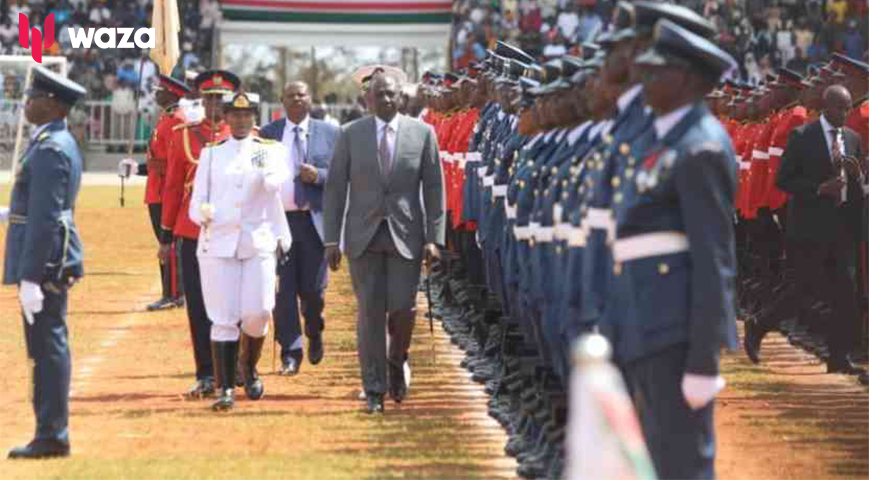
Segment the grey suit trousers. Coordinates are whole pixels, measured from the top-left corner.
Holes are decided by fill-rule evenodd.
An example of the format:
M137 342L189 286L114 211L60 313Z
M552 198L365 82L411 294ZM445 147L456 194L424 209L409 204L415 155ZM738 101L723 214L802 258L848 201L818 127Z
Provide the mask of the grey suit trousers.
M416 312L416 300L421 268L421 259L409 260L401 256L394 244L387 223L383 222L362 255L354 259L348 259L352 284L358 302L357 345L364 392L369 393L385 393L387 388L387 362L401 367L411 342ZM386 333L388 327L391 339L388 354L386 350Z

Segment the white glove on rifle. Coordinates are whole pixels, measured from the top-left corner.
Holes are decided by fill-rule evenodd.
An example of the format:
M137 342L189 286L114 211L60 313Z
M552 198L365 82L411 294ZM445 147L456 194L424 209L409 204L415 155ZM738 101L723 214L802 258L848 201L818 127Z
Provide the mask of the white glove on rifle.
M43 309L44 295L39 285L28 281L23 280L20 285L19 290L19 298L23 312L29 325L33 325L36 314L40 313Z
M693 410L698 410L704 407L713 400L718 393L725 387L725 380L720 376L711 376L685 373L683 377L682 384L682 392L688 406Z
M118 165L118 176L126 179L131 177L131 175L138 170L138 163L134 159L130 158L125 158L120 161Z
M10 211L9 207L4 206L0 206L0 225L8 223Z

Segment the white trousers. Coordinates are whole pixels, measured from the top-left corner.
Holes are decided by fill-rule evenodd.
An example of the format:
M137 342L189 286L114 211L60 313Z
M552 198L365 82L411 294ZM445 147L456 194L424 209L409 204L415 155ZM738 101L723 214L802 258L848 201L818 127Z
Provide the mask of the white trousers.
M208 315L212 322L211 333L211 340L220 342L235 341L240 337L239 323L246 334L256 338L263 337L267 334L272 311L275 304L276 272L276 260L274 255L252 257L248 259L199 257L203 298Z

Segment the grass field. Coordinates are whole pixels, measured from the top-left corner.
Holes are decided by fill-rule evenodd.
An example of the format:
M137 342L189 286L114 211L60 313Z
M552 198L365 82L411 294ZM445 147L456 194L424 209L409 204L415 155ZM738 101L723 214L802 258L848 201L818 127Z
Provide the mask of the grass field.
M431 336L421 318L411 354L413 377L409 399L399 407L388 401L385 416L369 416L361 411L355 341L355 304L346 271L332 276L327 298L326 359L315 368L306 362L297 378L272 375L272 344L269 340L260 364L267 396L257 403L246 400L241 389L235 411L217 415L208 409L209 402L187 402L179 395L193 383L193 363L185 310L145 314L144 307L158 292L155 244L144 207L139 203L141 188L129 190L127 208L118 208L116 187L86 187L81 195L76 216L86 250L86 278L71 291L69 323L73 358L73 376L70 429L74 457L67 461L23 462L0 461L0 477L5 478L352 478L501 478L511 476L515 463L503 458L504 433L486 414L483 393L456 369L459 357L439 328L437 337ZM4 287L0 292L0 435L2 451L30 440L34 421L29 402L29 372L14 288ZM8 199L8 190L0 190L0 198Z
M118 188L89 186L80 195L76 217L86 250L86 278L71 291L69 324L73 358L73 377L70 427L73 457L64 461L16 462L5 460L5 450L30 440L34 422L29 400L29 372L15 288L0 287L0 457L0 479L115 479L124 478L233 479L514 478L515 462L503 456L505 434L486 414L483 391L457 366L461 356L436 324L433 337L420 317L411 352L413 378L409 397L399 408L387 400L385 416L370 416L361 412L355 341L355 305L346 270L332 276L327 296L325 360L315 368L305 362L298 377L286 378L272 374L272 342L268 341L260 366L266 388L265 399L250 403L239 389L237 406L231 413L213 414L206 403L186 401L180 396L193 382L193 363L185 310L146 314L144 307L159 291L155 244L139 186L128 190L127 208L118 207ZM764 344L764 366L751 366L740 352L727 357L722 366L728 385L716 408L720 478L869 478L869 394L849 377L823 374L823 366L774 335ZM0 186L0 205L8 200L8 189ZM5 228L0 227L0 242L5 242Z

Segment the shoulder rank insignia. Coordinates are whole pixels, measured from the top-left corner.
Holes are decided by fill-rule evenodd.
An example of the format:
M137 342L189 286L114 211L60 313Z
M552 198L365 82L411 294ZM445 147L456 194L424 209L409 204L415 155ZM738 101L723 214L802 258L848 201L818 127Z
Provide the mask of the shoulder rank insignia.
M206 146L211 147L221 145L226 142L227 142L228 139L224 139L219 141L209 142L206 145Z
M50 137L50 133L48 131L44 131L38 135L36 139L36 141L42 141Z
M262 137L254 136L253 139L254 142L262 144L274 144L278 143L276 140L263 138Z

